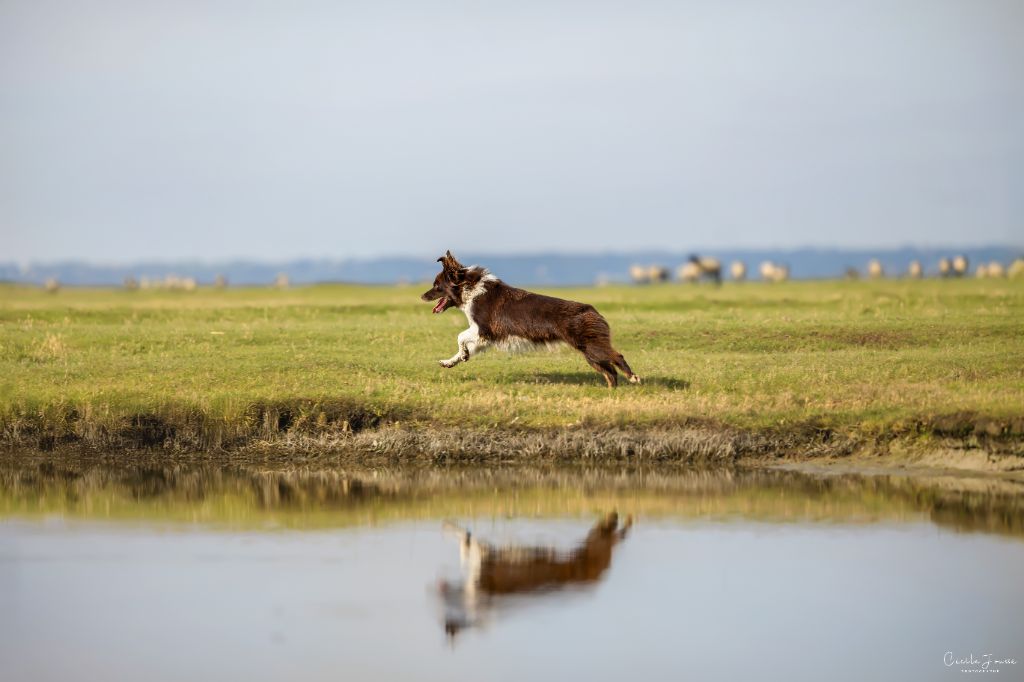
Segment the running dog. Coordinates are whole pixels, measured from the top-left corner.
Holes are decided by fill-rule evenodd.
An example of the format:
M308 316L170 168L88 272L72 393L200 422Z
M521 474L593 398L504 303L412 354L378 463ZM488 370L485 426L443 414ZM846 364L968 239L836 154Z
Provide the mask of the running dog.
M641 379L632 370L621 353L612 346L610 328L606 320L591 305L532 293L506 284L484 268L476 266L465 267L448 251L438 260L443 268L435 278L432 288L421 296L424 301L437 301L432 313L439 314L455 306L465 313L470 327L458 335L458 352L449 359L438 361L442 367L449 368L466 361L491 344L509 350L526 347L564 343L581 352L589 364L605 378L609 388L617 387L618 371L622 371L631 383L640 383Z

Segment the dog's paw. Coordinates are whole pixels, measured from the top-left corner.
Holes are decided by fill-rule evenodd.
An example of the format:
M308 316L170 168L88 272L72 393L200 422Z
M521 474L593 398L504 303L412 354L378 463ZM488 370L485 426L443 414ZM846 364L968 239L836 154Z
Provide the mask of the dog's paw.
M437 362L441 367L446 368L451 368L455 366L456 362L449 360L442 360Z
M629 378L629 382L635 384L641 384L642 382L641 378L637 375L633 375Z

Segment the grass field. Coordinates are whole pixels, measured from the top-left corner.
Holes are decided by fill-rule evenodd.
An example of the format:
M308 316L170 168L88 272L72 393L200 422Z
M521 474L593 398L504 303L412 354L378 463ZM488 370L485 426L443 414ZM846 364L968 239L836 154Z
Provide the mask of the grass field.
M455 337L467 324L458 309L436 317L417 296L425 287L374 287L331 285L288 289L202 289L192 292L64 289L55 294L23 287L0 286L0 430L6 443L103 442L115 433L155 446L188 432L193 446L221 447L279 433L340 433L388 423L438 429L451 426L491 429L672 427L697 423L757 431L807 427L861 434L983 431L1019 441L1024 418L1024 281L1016 280L729 283L723 287L673 285L554 290L548 293L593 303L612 325L614 343L646 383L610 391L577 353L567 350L510 356L493 350L448 371L435 362L455 353Z

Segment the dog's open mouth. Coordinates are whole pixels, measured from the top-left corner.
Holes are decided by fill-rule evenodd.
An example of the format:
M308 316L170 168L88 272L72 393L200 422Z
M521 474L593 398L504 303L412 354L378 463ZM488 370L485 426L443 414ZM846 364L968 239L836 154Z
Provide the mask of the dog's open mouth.
M435 314L441 313L445 311L447 307L448 301L447 297L441 297L437 303L434 307L432 312Z

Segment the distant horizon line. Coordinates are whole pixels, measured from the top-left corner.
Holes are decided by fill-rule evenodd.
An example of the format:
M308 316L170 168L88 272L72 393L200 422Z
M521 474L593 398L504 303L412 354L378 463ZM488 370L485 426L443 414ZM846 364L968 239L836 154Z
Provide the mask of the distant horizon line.
M710 255L723 252L732 254L755 253L806 253L821 252L883 255L889 253L908 251L927 252L947 252L953 256L958 251L967 251L997 249L1020 250L1024 255L1024 244L991 242L968 245L922 245L908 244L897 246L876 247L818 246L775 247L769 246L713 247L706 246L676 249L645 247L632 249L584 250L573 251L560 249L505 252L467 249L458 253L470 254L474 257L517 258L542 257L583 258L659 254L666 255L684 255L692 253ZM370 256L295 256L272 259L268 258L237 256L209 259L198 257L177 257L165 258L145 256L114 261L95 260L90 258L20 259L0 260L0 266L13 266L23 269L27 267L48 267L71 264L103 268L111 268L144 265L187 264L206 266L229 264L269 265L298 262L347 263L370 263L376 261L397 260L410 261L428 257L405 253L401 254L382 254Z

